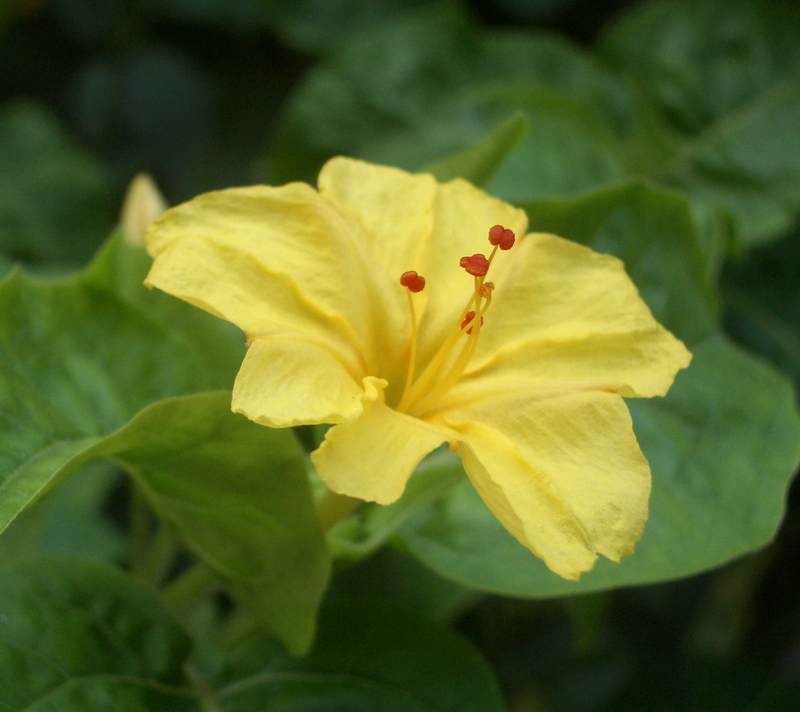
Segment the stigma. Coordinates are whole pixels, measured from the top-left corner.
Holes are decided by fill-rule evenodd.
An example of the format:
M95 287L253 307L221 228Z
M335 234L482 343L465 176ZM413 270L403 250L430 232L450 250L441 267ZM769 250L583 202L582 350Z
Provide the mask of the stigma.
M476 348L486 313L491 303L495 283L485 280L498 250L506 251L512 248L516 240L514 232L500 225L495 225L488 231L488 239L493 248L488 257L481 252L460 258L459 265L473 278L472 293L450 332L433 356L417 376L417 350L418 326L412 295L423 290L426 284L425 278L412 270L402 273L399 282L406 290L411 326L409 345L407 349L408 361L406 382L397 410L402 412L420 416L434 407L436 401L450 389L464 373Z

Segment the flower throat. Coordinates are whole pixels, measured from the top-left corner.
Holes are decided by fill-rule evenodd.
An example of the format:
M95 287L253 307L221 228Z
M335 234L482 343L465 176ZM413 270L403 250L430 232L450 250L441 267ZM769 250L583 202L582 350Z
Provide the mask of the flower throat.
M397 410L404 413L423 412L454 385L464 372L476 348L485 315L491 303L494 284L485 278L498 249L505 251L511 249L515 241L515 234L510 230L496 224L489 231L488 239L493 248L488 258L479 253L461 258L459 265L474 278L473 292L451 331L422 372L416 376L416 365L418 326L412 295L423 290L426 284L425 278L414 271L403 272L399 281L406 290L410 315L411 331L409 346L409 362L405 384Z

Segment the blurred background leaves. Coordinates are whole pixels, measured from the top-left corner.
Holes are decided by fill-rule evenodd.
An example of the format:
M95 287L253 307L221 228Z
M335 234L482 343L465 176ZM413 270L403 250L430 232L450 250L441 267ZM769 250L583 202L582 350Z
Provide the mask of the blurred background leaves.
M491 192L525 206L535 225L623 256L647 301L665 322L691 344L703 342L720 318L728 335L800 383L800 140L800 13L792 0L660 0L655 2L566 0L5 0L0 9L0 275L16 263L47 276L83 265L114 227L126 184L140 171L149 171L172 204L209 189L261 181L313 180L322 160L338 152L449 176L467 171ZM796 564L800 540L797 488L778 537L770 547L718 570L682 581L543 602L481 597L424 569L408 553L425 546L425 513L416 513L394 539L395 548L337 572L333 595L375 595L457 625L490 657L514 711L688 710L775 712L800 708L800 612ZM57 489L15 523L30 549L119 559L123 547L113 511L114 475L101 471ZM692 436L709 467L742 468L757 481L760 462L726 457L725 438L763 437L763 463L790 449L780 426L759 435L761 400L750 370L730 398L730 411L745 410L735 430L721 422L705 440L702 427ZM676 403L695 415L705 392L719 389L714 373L745 357L728 345L706 347L696 388L683 388ZM635 413L643 446L658 451L659 414L645 403ZM509 152L503 161L474 148L491 132ZM653 271L669 270L672 289L665 291ZM122 301L151 299L113 286ZM191 345L201 344L202 320L198 318ZM0 546L3 560L20 555Z

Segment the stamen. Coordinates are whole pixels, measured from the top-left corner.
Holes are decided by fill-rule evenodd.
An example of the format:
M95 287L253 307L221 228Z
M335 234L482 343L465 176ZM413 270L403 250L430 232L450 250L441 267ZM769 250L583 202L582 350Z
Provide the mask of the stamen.
M482 254L478 253L471 256L462 257L459 264L463 268L470 274L477 277L485 276L490 266L490 261Z
M426 283L425 278L420 275L415 271L411 270L412 271L407 271L402 274L399 281L402 286L407 287L410 292L417 293L423 290Z
M463 330L466 326L472 322L475 317L475 311L469 311L466 315L464 319L461 323L461 329ZM472 334L473 329L469 328L466 332L468 334ZM481 316L481 325L483 325L483 316Z
M505 251L511 248L515 242L515 233L509 229L504 228L500 225L494 225L489 231L489 242L494 246L496 246Z
M405 386L397 410L401 412L424 411L432 405L458 381L468 366L476 349L485 314L491 303L495 284L484 280L498 249L506 251L515 244L514 232L496 224L489 231L489 241L493 248L488 258L483 254L479 253L461 258L459 265L474 277L473 292L454 327L416 380L414 376L417 334L417 324L410 292L424 289L425 280L413 271L405 272L400 279L401 285L406 286L412 325L409 368Z
M426 283L425 278L420 275L415 271L411 270L403 273L400 278L400 284L407 288L406 292L410 316L411 326L411 332L409 350L409 363L406 380L403 393L401 397L401 402L405 399L413 381L416 361L417 335L418 329L416 316L412 297L412 293L420 293L424 288Z

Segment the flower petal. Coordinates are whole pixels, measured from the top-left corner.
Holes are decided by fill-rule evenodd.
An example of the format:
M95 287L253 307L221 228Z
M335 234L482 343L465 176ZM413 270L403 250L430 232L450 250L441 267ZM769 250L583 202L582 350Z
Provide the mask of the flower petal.
M433 426L385 406L383 392L387 382L368 376L364 381L364 393L361 400L362 410L349 417L344 423L334 426L329 430L323 443L311 456L319 475L331 490L352 497L388 505L399 498L411 473L423 457L456 434L441 426Z
M648 397L666 394L678 370L687 366L691 357L685 346L656 321L627 274L621 261L552 235L530 234L511 250L512 266L497 283L478 348L469 371L473 374L513 381L545 382L576 381L601 381L618 383L622 394Z
M406 317L402 295L388 295L385 284L376 273L362 235L357 235L335 207L308 185L295 183L277 188L262 186L233 189L205 194L171 210L152 226L145 238L148 249L156 260L146 282L233 322L251 336L263 336L288 327L313 333L315 338L337 343L337 348L358 351L360 359L373 372L380 350L386 342L401 349L408 335L400 336Z
M436 181L430 174L411 174L396 168L377 165L342 157L337 157L328 161L321 170L318 181L320 193L338 206L341 213L347 216L358 226L376 259L394 286L402 272L420 267L420 256L431 238L433 218L433 203L437 189Z
M283 338L256 339L250 345L234 384L231 409L258 423L272 427L285 427L303 424L312 424L343 421L355 410L359 410L359 400L362 390L357 380L335 356L321 345L301 340L302 334Z
M524 392L502 398L489 398L459 412L449 413L444 422L460 433L460 450L467 473L488 506L514 537L543 559L547 566L562 577L574 580L591 568L598 552L616 562L631 554L647 519L650 478L649 467L638 446L625 403L618 395L591 390L532 395Z

